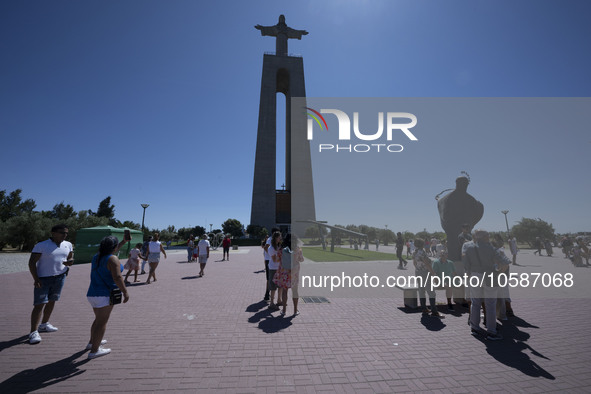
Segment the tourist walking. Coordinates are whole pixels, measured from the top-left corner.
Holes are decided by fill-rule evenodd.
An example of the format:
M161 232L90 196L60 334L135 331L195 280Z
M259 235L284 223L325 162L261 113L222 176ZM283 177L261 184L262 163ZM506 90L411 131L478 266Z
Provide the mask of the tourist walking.
M281 295L278 295L278 300L276 305L274 301L275 299L275 295L277 288L277 284L273 280L275 274L279 268L281 260L281 255L282 251L281 246L282 236L281 238L281 233L277 231L272 234L271 239L271 243L268 248L269 260L269 278L268 282L270 293L270 301L269 310L279 310L278 304L282 303L281 299Z
M204 269L207 263L209 257L210 251L210 243L206 234L203 234L200 241L198 243L197 248L198 260L200 267L199 277L204 277Z
M396 255L399 261L399 264L398 269L403 269L407 266L407 262L402 256L404 245L404 241L401 232L397 232L396 247Z
M543 246L543 244L540 238L541 237L536 237L535 241L534 242L534 248L538 250L534 251L534 255L539 254L537 255L542 256L541 253Z
M140 258L142 243L137 243L134 249L129 252L128 259L123 269L127 269L128 271L125 277L124 281L127 285L128 281L128 278L133 269L134 273L134 282L138 282L137 276L140 264Z
M283 306L280 316L285 316L287 308L288 291L292 286L291 276L293 252L291 248L291 234L288 233L282 242L281 246L282 250L281 254L281 258L279 262L279 267L272 281L278 286L279 298L281 299L281 303L278 302L278 306Z
M160 260L160 253L164 254L164 258L168 258L162 244L159 240L159 233L155 232L153 235L151 240L148 245L148 261L150 269L146 283L149 284L151 283L151 277L155 281L157 281L155 273Z
M191 234L187 242L187 256L188 262L192 262L194 259L193 257L195 245L194 242L194 236L195 235Z
M225 260L229 261L229 252L231 244L231 238L230 234L226 234L222 242L223 253L223 257L222 261L226 261Z
M64 240L68 235L68 227L64 224L59 224L52 227L50 238L36 244L33 248L29 261L29 269L34 281L34 306L31 316L31 322L29 338L29 344L35 344L41 342L40 332L54 332L59 330L49 322L56 301L60 299L61 293L69 268L73 263L73 248L71 243Z
M553 253L553 250L552 245L549 239L545 238L543 244L545 249L548 257L552 257Z
M143 244L141 250L141 254L140 254L142 259L141 270L141 274L145 274L145 266L148 261L149 249L148 247L153 238L154 237L150 236L149 237Z
M512 265L517 265L516 261L516 257L518 252L517 241L515 236L509 238L509 247L512 257Z
M562 239L560 245L561 243L562 250L565 256L564 258L570 258L571 253L572 251L573 243L571 239L567 236L564 236Z
M299 295L299 280L300 266L304 259L302 250L299 239L294 235L292 233L291 240L291 247L292 251L291 258L291 282L292 298L294 309L293 315L296 316L300 314L298 307Z
M107 236L101 241L98 254L93 257L91 264L90 284L87 293L87 299L93 309L95 318L91 326L89 342L85 349L91 351L88 355L88 359L92 359L103 356L110 353L111 349L101 347L107 342L103 338L105 333L107 324L114 305L111 296L111 291L118 288L121 292L124 304L130 299L121 274L124 268L115 254L119 240L113 236Z
M272 236L266 236L262 243L265 268L266 279L265 284L266 289L264 297L265 302L270 300L269 277L269 265L270 257L268 253L268 248L271 246ZM271 235L275 233L275 232L279 232L279 228L273 227L271 230Z
M576 239L576 243L579 247L581 251L581 255L586 261L586 265L589 265L590 251L583 237L579 235Z

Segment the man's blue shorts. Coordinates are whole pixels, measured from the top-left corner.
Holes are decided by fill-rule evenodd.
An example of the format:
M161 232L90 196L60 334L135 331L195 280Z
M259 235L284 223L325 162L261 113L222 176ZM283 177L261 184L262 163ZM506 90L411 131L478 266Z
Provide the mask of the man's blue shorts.
M59 300L64 283L65 281L66 275L65 273L60 275L48 277L40 277L39 280L41 284L41 288L34 288L34 305L36 305L48 303L48 301L57 301Z

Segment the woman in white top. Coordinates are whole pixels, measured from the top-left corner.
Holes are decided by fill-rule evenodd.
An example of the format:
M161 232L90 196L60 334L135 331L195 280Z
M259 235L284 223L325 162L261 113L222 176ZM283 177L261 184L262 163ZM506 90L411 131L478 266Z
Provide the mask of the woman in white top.
M273 282L273 278L276 272L279 268L281 260L281 255L282 251L281 246L282 237L280 232L274 232L271 237L271 244L268 249L269 258L269 278L268 285L270 292L270 301L269 310L278 310L279 308L274 302L275 294L277 289L277 285ZM278 303L282 302L280 299L280 295L278 295Z
M148 247L148 261L150 268L149 274L146 283L150 285L150 277L155 281L157 280L155 274L155 272L160 260L160 253L163 253L165 259L167 257L166 253L159 239L159 233L157 232L153 234L153 239L149 242Z

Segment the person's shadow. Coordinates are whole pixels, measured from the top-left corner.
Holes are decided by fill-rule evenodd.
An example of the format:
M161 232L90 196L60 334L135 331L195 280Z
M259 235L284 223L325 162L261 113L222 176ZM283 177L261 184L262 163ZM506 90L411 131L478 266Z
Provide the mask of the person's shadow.
M422 315L421 319L421 323L427 330L432 331L439 331L446 327L441 318L436 317L428 315Z
M250 305L246 308L246 312L257 312L248 319L248 323L258 323L258 328L267 333L274 333L284 329L292 325L291 321L294 316L274 316L268 308L267 302L263 301L258 302Z
M275 333L279 331L287 328L293 324L291 322L294 316L285 317L277 316L276 317L270 314L267 318L259 322L258 327L261 330L266 333Z
M528 333L519 330L518 326L510 323L504 323L500 332L503 336L503 340L497 341L491 341L482 337L477 338L485 344L487 353L493 357L498 361L512 368L516 369L529 376L536 377L543 377L554 381L555 377L540 366L523 351L529 349L534 356L549 360L544 355L538 352L526 343L530 336ZM531 328L536 326L528 325Z
M42 389L81 374L87 371L78 368L89 361L86 359L76 362L73 361L82 355L87 351L83 350L61 360L33 369L24 370L20 372L0 383L0 392L5 393L26 393Z
M262 309L268 305L266 301L262 300L258 302L250 305L246 308L246 312L258 312Z
M22 336L9 341L0 342L0 352L13 346L26 343L28 340L29 336L28 335L24 335Z

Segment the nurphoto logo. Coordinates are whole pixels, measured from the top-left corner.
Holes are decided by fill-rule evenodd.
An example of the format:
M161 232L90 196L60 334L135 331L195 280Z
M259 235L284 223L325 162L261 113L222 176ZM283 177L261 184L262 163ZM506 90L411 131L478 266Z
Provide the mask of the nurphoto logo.
M378 129L374 132L368 133L360 131L359 122L359 112L353 112L353 134L356 139L363 141L375 141L384 140L384 123L386 123L385 141L390 142L397 135L401 132L411 141L417 141L416 136L409 130L417 125L417 117L413 114L405 112L387 112L385 117L383 112L377 112L378 122ZM307 138L309 141L313 140L314 132L314 123L317 124L321 131L328 131L328 126L326 120L322 114L331 114L336 116L338 123L338 141L351 141L352 138L350 117L343 111L336 109L320 109L320 111L307 107L305 108L311 112L306 113L311 117L307 122ZM336 152L350 152L364 153L372 151L379 152L389 152L393 153L402 152L404 148L401 144L381 143L337 144L320 143L318 147L320 153L329 151ZM402 124L399 120L405 120Z

